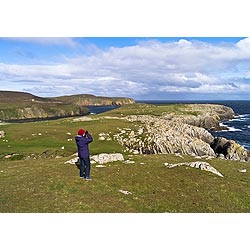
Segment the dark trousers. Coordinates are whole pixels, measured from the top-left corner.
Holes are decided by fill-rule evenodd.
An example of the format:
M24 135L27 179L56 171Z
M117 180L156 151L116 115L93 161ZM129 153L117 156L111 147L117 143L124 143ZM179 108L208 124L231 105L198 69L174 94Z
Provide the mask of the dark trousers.
M85 158L80 158L80 177L89 178L90 178L90 158L88 157L83 157Z

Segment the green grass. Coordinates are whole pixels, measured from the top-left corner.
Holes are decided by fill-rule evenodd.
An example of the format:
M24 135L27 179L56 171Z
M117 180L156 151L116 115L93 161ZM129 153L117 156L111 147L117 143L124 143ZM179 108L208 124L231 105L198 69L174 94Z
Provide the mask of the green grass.
M172 212L205 212L209 213L220 212L250 212L250 163L239 162L215 159L207 161L225 176L223 178L208 172L183 166L169 169L164 166L164 162L173 163L196 161L193 157L187 156L181 158L174 155L131 155L123 152L124 148L115 141L99 141L98 136L101 132L114 134L118 132L118 128L129 128L137 125L121 119L102 119L103 116L123 116L127 114L142 113L147 111L140 110L137 105L131 105L99 115L89 116L99 120L73 122L73 118L62 119L53 121L34 122L30 123L1 125L0 129L6 131L6 137L0 140L0 212L73 212L77 213L92 212L133 212L137 213ZM84 128L93 134L94 140L90 145L91 154L119 152L124 154L125 159L135 160L135 164L125 164L121 162L107 163L105 168L96 168L93 163L91 172L93 181L87 182L79 178L79 171L75 165L65 164L67 160L73 158L71 155L76 152L76 146L74 140L74 136L79 128ZM149 113L155 111L159 115L163 112L183 112L176 107L154 106L150 104ZM133 193L129 195L122 194L118 190L125 190ZM247 173L240 173L238 169L246 169ZM11 153L16 155L10 158L4 157ZM28 155L34 155L29 159L22 159ZM67 141L70 137L73 141ZM67 135L68 131L72 135Z
M124 116L136 114L134 115L151 115L160 116L166 114L188 115L196 115L200 113L197 111L191 111L187 109L188 105L184 104L167 104L169 105L163 104L156 105L146 104L142 104L134 103L136 104L132 104L120 107L119 109L115 109L107 112L105 113L106 115L122 117ZM102 114L99 115L102 116Z
M74 138L79 128L83 128L89 131L93 136L95 141L92 145L92 150L93 154L104 152L108 153L115 152L120 152L124 149L114 141L104 142L98 141L99 133L106 133L110 132L113 134L118 132L118 128L128 127L134 126L127 121L115 119L111 120L107 119L102 119L83 122L73 122L73 118L67 118L51 121L47 121L13 124L2 125L0 129L6 131L6 136L4 139L0 139L0 156L10 153L29 154L36 153L40 154L47 150L61 151L62 155L70 155L76 152L76 147ZM94 118L99 116L89 116ZM72 141L68 141L68 139L72 139ZM64 150L60 149L64 146ZM66 134L71 132L71 135Z
M7 212L151 212L250 212L249 204L250 200L250 169L248 164L244 163L236 165L232 162L215 160L210 163L225 175L224 179L211 173L195 169L183 167L169 169L164 166L164 162L170 163L195 160L190 157L182 159L172 155L137 155L132 157L136 164L126 164L119 162L107 164L105 168L97 168L92 164L92 182L87 182L79 178L79 171L76 166L64 163L68 158L41 160L24 160L3 162L0 168L1 191L0 196L0 212ZM247 168L248 173L239 173L238 168ZM118 190L125 190L131 192L131 196L123 194Z

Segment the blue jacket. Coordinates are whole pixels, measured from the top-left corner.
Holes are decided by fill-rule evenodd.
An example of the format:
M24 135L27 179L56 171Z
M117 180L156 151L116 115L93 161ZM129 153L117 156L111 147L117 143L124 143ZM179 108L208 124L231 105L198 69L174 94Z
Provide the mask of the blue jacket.
M76 145L77 143L78 152L78 156L81 158L89 157L89 151L88 144L92 142L93 140L92 136L89 133L87 137L86 137L78 135L75 137Z

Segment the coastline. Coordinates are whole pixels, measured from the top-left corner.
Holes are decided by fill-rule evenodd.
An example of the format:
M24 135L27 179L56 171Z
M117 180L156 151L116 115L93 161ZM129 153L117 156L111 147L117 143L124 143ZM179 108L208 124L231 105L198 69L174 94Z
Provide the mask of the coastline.
M194 100L190 100L182 101L184 100L170 101L165 101L161 100L155 101L149 100L151 101L145 101L137 100L138 103L143 102L147 102L153 104L161 104L159 105L167 104L165 105L180 103L185 104L189 104L193 103L200 104L202 103L207 104L214 104L225 105L232 108L237 116L231 119L221 120L219 125L221 126L222 130L219 129L215 131L210 132L216 137L221 137L219 136L225 137L230 140L234 140L244 147L248 150L250 150L250 101L248 100Z
M236 112L230 107L219 104L199 104L195 103L189 104L176 104L156 105L141 103L143 104L134 104L122 106L118 109L110 110L107 114L118 114L118 119L125 119L129 122L133 122L133 126L140 126L139 131L128 129L115 135L117 142L133 153L146 154L172 154L179 153L185 155L211 157L223 157L227 159L249 161L249 153L237 141L232 138L224 138L225 129L221 131L221 126L225 122L236 117ZM223 133L222 136L217 136L216 133ZM53 118L45 120L58 120ZM27 120L23 121L17 123L27 122ZM93 119L89 117L91 121Z
M22 123L37 122L44 121L57 120L65 118L78 117L82 117L84 116L97 114L101 113L118 108L121 106L115 105L96 105L94 106L84 106L88 109L88 113L84 114L73 115L59 116L48 117L38 118L31 118L19 119L15 119L0 121L0 125L4 125L18 123Z

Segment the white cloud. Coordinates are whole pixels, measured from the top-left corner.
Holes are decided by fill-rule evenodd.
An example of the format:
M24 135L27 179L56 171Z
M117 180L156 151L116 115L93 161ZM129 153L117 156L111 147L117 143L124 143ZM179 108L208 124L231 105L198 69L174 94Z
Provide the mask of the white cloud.
M250 38L246 38L241 40L235 45L241 50L246 51L249 53L250 47Z
M25 37L11 37L9 38L3 38L9 40L22 42L26 43L30 43L44 45L61 45L71 47L73 48L77 46L78 44L73 38L63 37Z
M0 63L0 73L3 79L12 82L22 81L20 88L34 90L38 91L37 86L33 85L32 81L41 81L39 91L46 94L50 91L53 91L52 95L61 94L62 90L67 94L90 93L98 95L121 96L129 96L143 99L144 95L150 96L150 93L171 92L180 93L184 92L197 93L240 93L244 90L249 91L249 84L241 79L247 76L246 70L249 64L250 59L249 55L250 51L250 39L246 38L235 44L213 44L196 41L189 41L182 39L177 42L166 43L155 40L137 43L138 45L119 48L113 47L105 51L97 50L93 55L67 58L59 64L35 65L14 65ZM72 40L63 39L60 43L71 44ZM50 39L42 41L56 44L57 40Z

